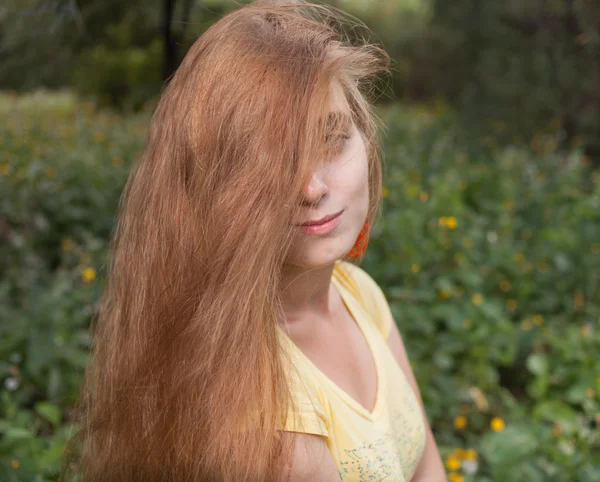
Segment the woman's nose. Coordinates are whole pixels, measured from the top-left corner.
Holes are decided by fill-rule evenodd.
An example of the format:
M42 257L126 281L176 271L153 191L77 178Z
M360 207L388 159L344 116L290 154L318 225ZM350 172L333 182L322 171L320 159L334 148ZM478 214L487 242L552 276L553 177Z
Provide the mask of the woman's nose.
M322 173L318 172L311 177L309 182L306 186L304 190L304 194L306 201L312 204L318 203L321 198L327 193L328 189L327 185L323 177Z

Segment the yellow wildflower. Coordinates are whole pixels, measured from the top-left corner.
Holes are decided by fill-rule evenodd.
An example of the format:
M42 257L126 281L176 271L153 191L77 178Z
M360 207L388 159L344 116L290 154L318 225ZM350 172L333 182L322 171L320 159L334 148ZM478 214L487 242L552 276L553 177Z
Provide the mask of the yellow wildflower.
M517 305L517 304L516 300L512 299L510 299L506 301L506 307L508 311L513 311L516 309Z
M477 452L473 449L470 449L466 450L463 458L467 460L473 460L477 459Z
M383 187L382 190L382 196L383 198L387 198L389 195L389 190L387 188Z
M428 192L422 191L419 195L420 201L424 203L425 202L428 200L429 196Z
M532 327L532 324L530 320L528 319L524 319L521 324L521 328L525 331L530 331Z
M472 300L473 304L477 305L481 305L483 302L483 297L480 293L476 293L472 295Z
M490 425L491 429L497 432L503 431L505 427L505 423L503 419L498 417L495 417L491 420Z
M89 267L85 269L84 269L82 273L82 278L85 283L92 281L96 276L96 271L93 267Z
M504 292L508 292L511 288L511 283L507 280L502 280L500 283L500 289Z
M595 394L595 390L594 392L593 388L588 388L585 393L586 393L586 397L592 399L590 398L594 398Z
M464 477L460 474L453 472L448 475L448 478L450 482L464 482Z
M456 448L454 451L454 455L460 459L464 459L466 451L464 449L460 448Z
M457 429L465 429L468 424L467 418L461 415L454 418L454 427Z
M542 315L538 314L537 314L532 317L532 321L534 325L539 326L540 326L544 323L544 319Z
M66 238L64 238L62 242L62 247L63 251L67 252L71 252L73 249L75 243L74 242L72 238L68 237Z
M418 273L420 270L420 266L417 264L413 264L411 267L411 271L414 273Z
M6 176L10 174L11 170L11 166L7 163L3 163L1 164L0 165L0 174L1 174Z
M450 455L446 460L446 466L449 470L453 471L459 469L461 465L461 461L455 456L454 455Z
M438 293L438 298L442 300L448 299L451 295L451 293L448 289L442 288Z
M455 217L451 216L445 217L447 216L443 216L439 218L439 224L444 227L451 229L455 229L457 225L457 221Z
M11 462L12 467L16 470L17 469L20 467L20 461L16 459L13 459Z

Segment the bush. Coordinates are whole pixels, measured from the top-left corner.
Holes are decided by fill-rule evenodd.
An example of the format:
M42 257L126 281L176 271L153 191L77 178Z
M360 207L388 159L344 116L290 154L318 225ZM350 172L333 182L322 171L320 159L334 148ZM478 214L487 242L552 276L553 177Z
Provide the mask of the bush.
M53 95L43 94L22 98L4 95L0 96L0 113L7 120L0 129L0 242L0 370L2 383L0 393L0 481L55 480L69 427L69 411L77 397L89 348L88 329L90 317L100 296L108 238L112 229L119 196L127 174L128 162L141 149L148 116L125 118L105 112L96 112L94 104L79 102L70 94Z
M588 168L579 154L549 153L541 159L529 151L512 147L488 148L489 141L466 144L451 114L439 116L398 106L388 112L386 196L383 219L374 233L364 266L384 287L403 336L439 442L454 468L462 455L468 473L475 448L481 455L477 477L465 480L556 481L600 481L600 360L597 355L600 349L600 176Z
M587 168L578 153L553 153L552 136L542 137L545 155L509 146L492 148L465 138L454 118L439 105L431 109L397 106L382 112L387 127L384 217L375 227L364 266L384 288L405 341L440 449L454 480L479 481L592 481L600 479L599 435L600 349L599 259L600 249L600 193L598 174ZM104 286L107 249L118 201L130 164L142 148L149 113L126 117L99 111L94 106L66 94L35 97L0 96L0 113L9 120L0 127L0 200L0 373L0 481L56 481L59 461L70 429L70 410L78 394L89 345L87 328Z
M73 74L73 83L80 94L95 97L100 105L118 108L124 110L132 110L137 111L159 91L162 83L161 63L162 59L162 48L161 41L157 39L153 41L149 47L129 47L114 49L101 44L84 52Z

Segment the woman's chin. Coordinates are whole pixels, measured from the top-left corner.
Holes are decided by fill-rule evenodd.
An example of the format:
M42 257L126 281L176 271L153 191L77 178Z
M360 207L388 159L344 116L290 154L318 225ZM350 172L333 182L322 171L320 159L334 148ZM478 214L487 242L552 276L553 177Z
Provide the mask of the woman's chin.
M329 249L310 250L310 252L303 252L296 260L293 264L306 268L313 269L323 268L332 265L339 260L343 259L351 249L353 246L349 246L346 250L340 250L339 245L329 250Z

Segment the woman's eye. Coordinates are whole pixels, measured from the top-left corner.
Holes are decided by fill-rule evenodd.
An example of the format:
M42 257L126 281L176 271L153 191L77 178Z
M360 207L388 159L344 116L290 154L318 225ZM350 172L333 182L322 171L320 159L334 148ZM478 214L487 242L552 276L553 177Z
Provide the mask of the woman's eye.
M326 137L326 142L336 141L343 140L349 140L351 136L347 133L343 132L341 133L332 134L327 136Z

